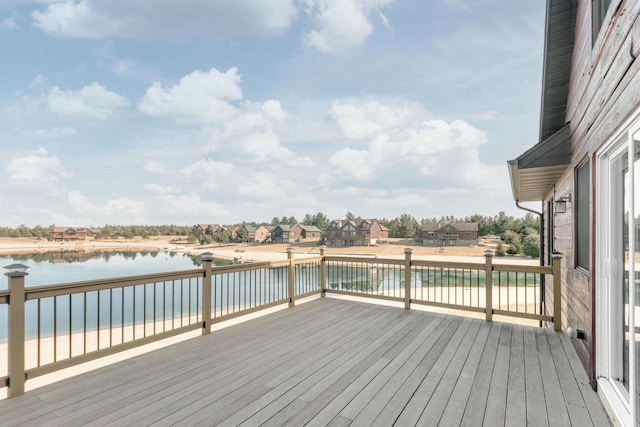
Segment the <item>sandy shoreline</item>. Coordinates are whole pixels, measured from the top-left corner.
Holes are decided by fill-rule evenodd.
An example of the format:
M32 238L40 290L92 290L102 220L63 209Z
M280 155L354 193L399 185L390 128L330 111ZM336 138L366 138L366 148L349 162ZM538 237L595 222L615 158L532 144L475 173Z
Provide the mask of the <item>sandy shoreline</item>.
M155 236L148 239L89 240L84 242L55 242L26 238L0 238L0 255L4 255L69 251L87 252L104 251L166 251L196 255L206 252L214 253L214 257L231 260L236 259L246 262L275 261L287 259L287 248L292 246L296 258L319 256L319 246L314 242L307 242L291 244L252 244L248 243L223 245L215 243L210 245L188 244L185 239L172 236ZM484 262L484 252L489 249L495 251L495 244L489 243L471 247L424 247L418 245L410 239L390 239L391 243L374 246L327 247L326 254L362 256L375 256L389 258L404 258L404 250L407 246L412 249L412 259L437 260L446 257L448 261L473 262ZM538 260L519 257L494 257L494 263L510 264L540 265Z

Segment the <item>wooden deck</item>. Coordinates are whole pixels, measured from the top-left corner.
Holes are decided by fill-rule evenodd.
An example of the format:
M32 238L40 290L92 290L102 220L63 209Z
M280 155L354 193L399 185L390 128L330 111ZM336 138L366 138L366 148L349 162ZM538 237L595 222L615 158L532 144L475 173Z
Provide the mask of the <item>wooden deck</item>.
M199 337L25 393L17 398L0 401L0 425L120 426L125 425L353 425L501 426L536 425L606 426L611 425L595 392L589 387L588 380L566 335L545 329L520 326L328 298L323 298Z

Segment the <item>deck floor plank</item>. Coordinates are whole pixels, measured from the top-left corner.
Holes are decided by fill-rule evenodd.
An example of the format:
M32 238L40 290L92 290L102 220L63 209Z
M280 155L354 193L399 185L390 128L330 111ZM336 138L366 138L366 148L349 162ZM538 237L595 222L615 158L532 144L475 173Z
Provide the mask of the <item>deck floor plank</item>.
M431 323L434 327L433 331L429 331L428 337L422 344L389 380L367 404L356 417L353 422L353 426L368 426L372 425L378 416L386 406L399 391L404 383L411 376L420 377L413 372L419 367L419 364L434 347L438 341L444 342L443 335L452 322L452 318L443 317L437 324Z
M524 356L524 344L523 327L519 325L513 325L511 348L509 367L509 371L505 417L509 422L511 426L526 426L526 396Z
M479 331L476 337L470 352L461 371L450 397L445 403L446 405L439 424L441 426L458 426L461 424L474 382L478 372L480 362L485 349L492 326L490 322L481 322ZM423 417L426 411L423 413Z
M431 368L440 357L452 338L456 331L458 331L462 322L462 318L451 318L447 323L446 328L441 335L431 347L415 368L400 386L398 390L387 403L371 425L386 426L394 424L425 378L429 373Z
M505 425L505 416L507 397L507 389L509 374L510 354L511 339L513 329L512 325L504 324L501 330L490 387L489 388L484 420L483 425L487 427Z
M495 364L502 324L494 321L491 326L491 330L487 339L481 361L472 386L469 397L467 401L461 424L463 426L469 427L474 426L482 426L488 398L491 381Z
M526 400L526 421L528 426L537 427L535 426L546 427L549 425L548 416L544 394L544 390L541 377L540 364L538 357L536 337L533 329L527 328L524 331L524 352L525 374Z
M608 418L579 361L572 344L562 332L362 303L332 298L318 299L135 357L31 391L20 397L0 401L1 426L162 425L329 425L336 426L393 425L489 426L500 425L611 425Z

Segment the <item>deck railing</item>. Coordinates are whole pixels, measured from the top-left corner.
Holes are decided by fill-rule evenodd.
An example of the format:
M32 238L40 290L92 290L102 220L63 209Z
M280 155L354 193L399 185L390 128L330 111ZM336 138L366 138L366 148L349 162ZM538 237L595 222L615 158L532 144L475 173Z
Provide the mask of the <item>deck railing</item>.
M0 355L8 363L0 368L0 387L7 386L9 398L23 394L26 379L34 378L111 354L198 329L204 334L210 333L212 324L283 304L294 306L297 299L319 294L334 293L402 302L407 309L416 304L484 313L488 321L495 315L512 316L553 323L556 330L560 330L560 257L555 257L551 267L494 264L491 252L487 252L483 263L411 260L411 249L407 248L403 259L326 255L323 246L318 257L295 259L290 247L287 260L212 267L211 254L202 254L202 268L185 271L24 288L25 271L5 273L9 278L9 290L0 292L0 324L6 324L7 341ZM553 310L541 304L543 275L552 275Z

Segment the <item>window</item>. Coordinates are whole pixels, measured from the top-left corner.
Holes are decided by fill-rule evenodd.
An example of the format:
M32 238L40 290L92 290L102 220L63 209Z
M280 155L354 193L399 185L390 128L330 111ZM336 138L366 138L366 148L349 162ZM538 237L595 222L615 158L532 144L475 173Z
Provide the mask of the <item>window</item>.
M574 212L576 227L576 249L575 260L576 266L588 270L590 265L589 259L590 249L590 193L591 189L590 182L590 166L589 159L577 167L575 178L576 184L575 189L576 199Z
M594 45L604 21L606 14L612 0L592 0L592 45Z
M547 223L546 227L547 233L547 264L550 265L552 264L553 253L554 249L554 205L553 200L547 201Z

